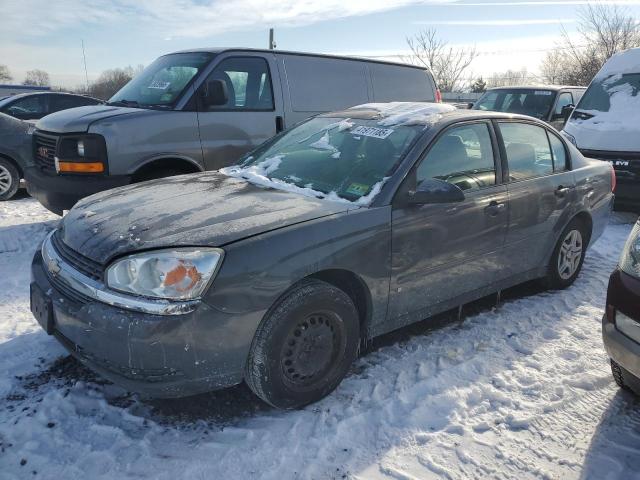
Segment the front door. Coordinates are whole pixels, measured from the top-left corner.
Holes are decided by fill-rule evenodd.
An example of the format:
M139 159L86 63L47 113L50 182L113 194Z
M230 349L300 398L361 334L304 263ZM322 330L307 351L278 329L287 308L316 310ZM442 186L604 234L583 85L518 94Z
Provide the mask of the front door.
M427 317L462 295L486 286L501 278L503 261L502 251L506 234L508 210L506 186L501 184L501 170L496 150L496 143L491 124L484 121L451 126L436 139L424 157L420 160L399 191L392 210L392 268L389 317L397 325L409 323ZM422 180L437 178L457 185L465 194L465 200L460 203L411 205L403 200L407 183L418 186Z
M220 60L205 80L223 80L226 84L229 98L225 105L207 107L198 106L198 118L200 138L206 170L215 170L232 164L245 153L275 135L284 123L282 108L282 100L277 81L277 69L273 67L273 55L244 54L240 56L228 56ZM205 88L206 81L200 87Z

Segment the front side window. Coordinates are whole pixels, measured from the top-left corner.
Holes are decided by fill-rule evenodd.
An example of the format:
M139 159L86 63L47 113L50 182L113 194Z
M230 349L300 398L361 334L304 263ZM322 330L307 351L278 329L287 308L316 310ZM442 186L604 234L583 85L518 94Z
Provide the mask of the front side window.
M219 64L209 76L207 80L222 80L226 84L229 97L227 104L219 106L211 106L208 110L263 110L270 111L274 109L270 75L266 60L255 57L226 58Z
M207 53L180 53L162 56L137 75L111 98L108 104L145 108L160 107L170 107L179 99L189 83L211 60L213 54Z
M418 184L424 180L432 178L444 180L457 186L463 190L469 190L482 188L496 184L496 172L491 138L487 123L477 123L451 128L438 138L418 166L416 179Z
M95 105L99 103L92 99L78 96L68 95L53 95L50 99L50 113L77 107L89 105Z
M424 125L388 126L380 124L378 119L361 119L338 117L320 116L303 123L260 147L236 166L221 169L222 174L245 179L251 182L320 198L368 204L380 189L386 178L391 175L416 138L424 129Z
M546 131L544 128L535 125L513 122L500 122L499 126L504 142L508 165L510 181L518 181L546 175L553 173L553 159Z
M17 118L25 120L35 119L39 119L47 114L47 103L45 95L36 95L19 99L11 103L1 111L2 112Z
M562 110L565 106L573 104L573 98L571 92L564 92L559 95L554 113L555 116L562 116Z
M505 89L496 90L490 91L484 94L473 107L473 109L495 111L527 115L542 119L546 118L551 109L554 98L553 91L541 89Z

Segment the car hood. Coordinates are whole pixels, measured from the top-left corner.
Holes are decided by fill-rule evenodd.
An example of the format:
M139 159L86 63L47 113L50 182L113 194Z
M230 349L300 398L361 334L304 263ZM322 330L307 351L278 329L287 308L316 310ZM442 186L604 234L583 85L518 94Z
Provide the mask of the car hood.
M61 111L45 116L36 123L36 128L40 130L57 133L72 133L87 132L91 124L98 121L119 116L137 114L146 111L141 109L103 105L93 105L73 108Z
M80 201L64 218L61 225L63 241L71 248L94 261L105 264L112 258L134 251L177 246L221 246L251 236L298 223L358 208L352 204L318 199L280 190L262 187L215 172L208 172L161 179L99 193Z

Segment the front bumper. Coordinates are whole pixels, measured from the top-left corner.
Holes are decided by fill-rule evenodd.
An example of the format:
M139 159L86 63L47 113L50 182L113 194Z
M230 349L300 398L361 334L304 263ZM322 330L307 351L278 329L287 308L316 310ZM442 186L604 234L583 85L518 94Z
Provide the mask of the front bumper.
M60 175L43 170L38 166L26 168L24 174L29 194L36 199L49 210L59 215L65 210L69 210L81 199L98 192L130 184L131 176Z
M44 266L41 252L37 251L32 262L32 289L38 289L52 305L52 323L50 331L70 353L95 372L130 391L149 397L162 398L187 396L235 385L242 381L246 356L253 337L238 336L245 332L234 332L233 315L220 312L202 302L193 312L177 315L156 315L137 312L78 296L76 292L68 291L48 274Z
M640 379L640 344L625 335L617 329L615 324L611 322L606 313L603 317L603 327L602 331L604 344L609 357L627 370L636 377ZM607 295L607 305L612 307L630 317L640 321L640 281L616 269L610 278Z

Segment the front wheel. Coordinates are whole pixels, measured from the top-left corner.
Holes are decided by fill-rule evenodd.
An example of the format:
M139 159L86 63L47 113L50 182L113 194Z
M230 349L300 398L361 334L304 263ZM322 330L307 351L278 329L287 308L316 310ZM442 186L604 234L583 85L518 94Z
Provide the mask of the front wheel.
M555 289L563 289L568 287L573 284L580 272L583 264L589 239L589 233L582 222L577 219L573 219L562 233L555 247L547 269L547 274L542 281L548 288Z
M20 177L18 170L11 162L3 158L0 158L0 201L10 200L16 193L19 187Z
M335 389L345 375L357 355L359 343L359 328L358 313L350 297L345 292L330 284L314 279L302 282L296 286L271 309L259 327L253 340L245 371L245 381L256 395L272 406L285 409L298 408L321 399Z

